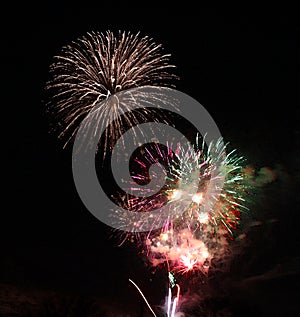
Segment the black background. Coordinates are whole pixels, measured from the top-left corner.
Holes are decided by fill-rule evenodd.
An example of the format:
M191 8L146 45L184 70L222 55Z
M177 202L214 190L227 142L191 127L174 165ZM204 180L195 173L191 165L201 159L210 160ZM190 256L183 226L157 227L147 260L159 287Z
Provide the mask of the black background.
M171 62L177 66L175 72L180 78L176 85L178 90L185 92L200 102L210 113L219 127L225 140L230 142L256 169L267 166L277 174L276 180L262 188L253 207L255 218L261 221L261 225L253 227L247 235L245 247L219 285L226 292L225 301L234 316L296 316L299 312L299 247L298 242L299 214L299 195L295 184L299 178L299 125L298 121L299 53L299 19L293 9L260 10L237 8L231 10L196 7L187 3L161 5L143 2L138 6L125 2L70 3L53 1L36 5L16 3L2 11L9 17L2 28L2 97L3 155L7 162L2 166L4 194L1 214L0 311L4 317L11 304L11 311L30 311L28 302L20 307L21 295L17 299L16 294L27 294L54 292L58 302L63 294L85 297L94 296L100 300L105 310L118 311L136 316L147 316L138 294L128 283L128 277L137 282L153 305L162 304L165 294L165 282L159 272L153 275L133 245L118 247L119 240L112 236L111 230L96 219L87 211L78 196L72 179L71 162L71 148L62 149L62 142L49 132L51 118L45 116L44 88L52 58L65 45L89 31L124 30L150 36L172 55Z

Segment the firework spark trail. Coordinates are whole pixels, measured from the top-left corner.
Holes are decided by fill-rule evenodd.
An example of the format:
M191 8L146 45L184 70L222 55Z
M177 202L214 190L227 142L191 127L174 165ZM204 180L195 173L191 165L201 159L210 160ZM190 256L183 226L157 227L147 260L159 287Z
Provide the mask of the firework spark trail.
M138 284L134 283L130 278L129 280L135 287L138 291L142 297L147 306L153 315L155 317L157 317L155 313L150 305L147 300L145 296L137 285Z
M180 288L178 284L176 284L177 292L175 297L172 302L172 292L170 286L168 290L167 307L167 317L175 317L176 311L178 305L180 294Z
M51 79L47 82L46 89L51 97L48 103L48 111L54 115L61 129L59 137L67 139L65 145L74 137L81 121L97 104L118 92L137 87L149 85L156 86L172 86L171 81L177 77L168 71L175 66L169 63L170 54L164 54L162 46L156 43L148 36L140 37L139 33L135 34L120 31L116 36L111 30L105 33L92 32L74 41L69 45L63 47L61 55L55 57L50 67L50 73ZM99 111L99 120L113 122L105 133L105 152L109 146L110 140L115 141L122 133L122 123L120 119L120 105L117 101L113 104L108 102L109 107L103 106ZM125 122L130 125L134 125L137 121L135 116L125 116ZM122 112L131 111L125 108Z

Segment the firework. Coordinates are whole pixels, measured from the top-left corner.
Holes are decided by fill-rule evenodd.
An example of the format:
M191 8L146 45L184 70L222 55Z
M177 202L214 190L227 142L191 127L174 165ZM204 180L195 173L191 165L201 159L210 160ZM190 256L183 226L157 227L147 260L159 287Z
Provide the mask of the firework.
M149 36L140 37L139 33L121 32L116 34L108 30L106 33L92 32L74 41L69 45L62 48L61 55L54 57L54 61L50 67L50 79L45 87L50 96L47 109L54 116L60 128L59 137L66 139L65 145L73 138L82 120L94 107L118 92L137 87L149 85L154 86L172 86L170 82L177 77L168 71L175 66L169 64L169 54L164 54L162 46L155 43ZM99 110L99 122L111 122L110 126L105 132L104 153L111 143L118 139L122 132L122 127L125 123L133 125L137 122L134 114L121 120L120 114L131 110L126 108L121 109L116 97L115 102L103 103Z
M228 240L234 238L234 230L238 228L241 215L248 211L245 197L250 189L245 168L245 159L237 155L235 149L226 155L225 151L228 146L218 141L206 147L204 142L200 143L198 137L196 141L196 151L192 152L178 144L176 153L171 152L167 149L158 149L158 145L154 145L164 167L164 177L167 183L160 192L149 203L143 204L132 202L133 206L140 212L151 210L154 205L170 204L170 217L166 218L160 230L139 235L140 244L145 246L149 258L154 267L167 262L176 273L184 273L196 269L207 272L212 259L224 256L227 251ZM212 186L217 186L219 182L213 183L225 173L223 189L214 191L209 196L207 193L208 183ZM143 161L134 158L142 167L146 167L145 161L150 165L158 162L157 158L152 155L145 155ZM140 168L133 178L143 181L149 176ZM155 174L151 177L161 177ZM134 222L133 226L138 224Z

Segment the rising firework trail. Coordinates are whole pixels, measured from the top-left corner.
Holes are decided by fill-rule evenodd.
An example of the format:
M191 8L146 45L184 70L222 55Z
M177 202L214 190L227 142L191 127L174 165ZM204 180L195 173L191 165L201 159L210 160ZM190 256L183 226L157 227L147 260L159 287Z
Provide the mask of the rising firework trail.
M147 300L145 296L135 282L134 282L130 279L129 278L129 282L131 282L138 291L142 297L148 308L153 315L154 317L158 317L157 316L151 306Z

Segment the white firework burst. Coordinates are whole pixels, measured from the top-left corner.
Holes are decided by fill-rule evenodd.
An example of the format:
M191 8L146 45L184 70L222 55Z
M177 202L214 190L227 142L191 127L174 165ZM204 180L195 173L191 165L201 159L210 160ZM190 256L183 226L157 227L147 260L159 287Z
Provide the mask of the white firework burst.
M172 86L172 80L178 77L168 71L175 66L169 64L170 54L164 54L162 44L156 44L153 39L147 36L141 37L139 33L135 34L120 31L116 34L110 31L105 33L97 32L90 32L74 41L69 45L64 46L60 55L54 57L54 61L50 66L50 78L46 85L46 90L48 94L47 110L56 121L55 127L59 129L59 137L66 139L65 145L71 140L76 133L81 121L95 106L108 99L113 95L121 91L142 86ZM108 102L97 108L99 115L99 122L107 121L112 123L105 133L104 147L106 148L122 134L122 125L126 124L132 125L137 121L134 113L129 115L131 109L121 109L116 97L114 102ZM120 115L123 114L123 124Z

